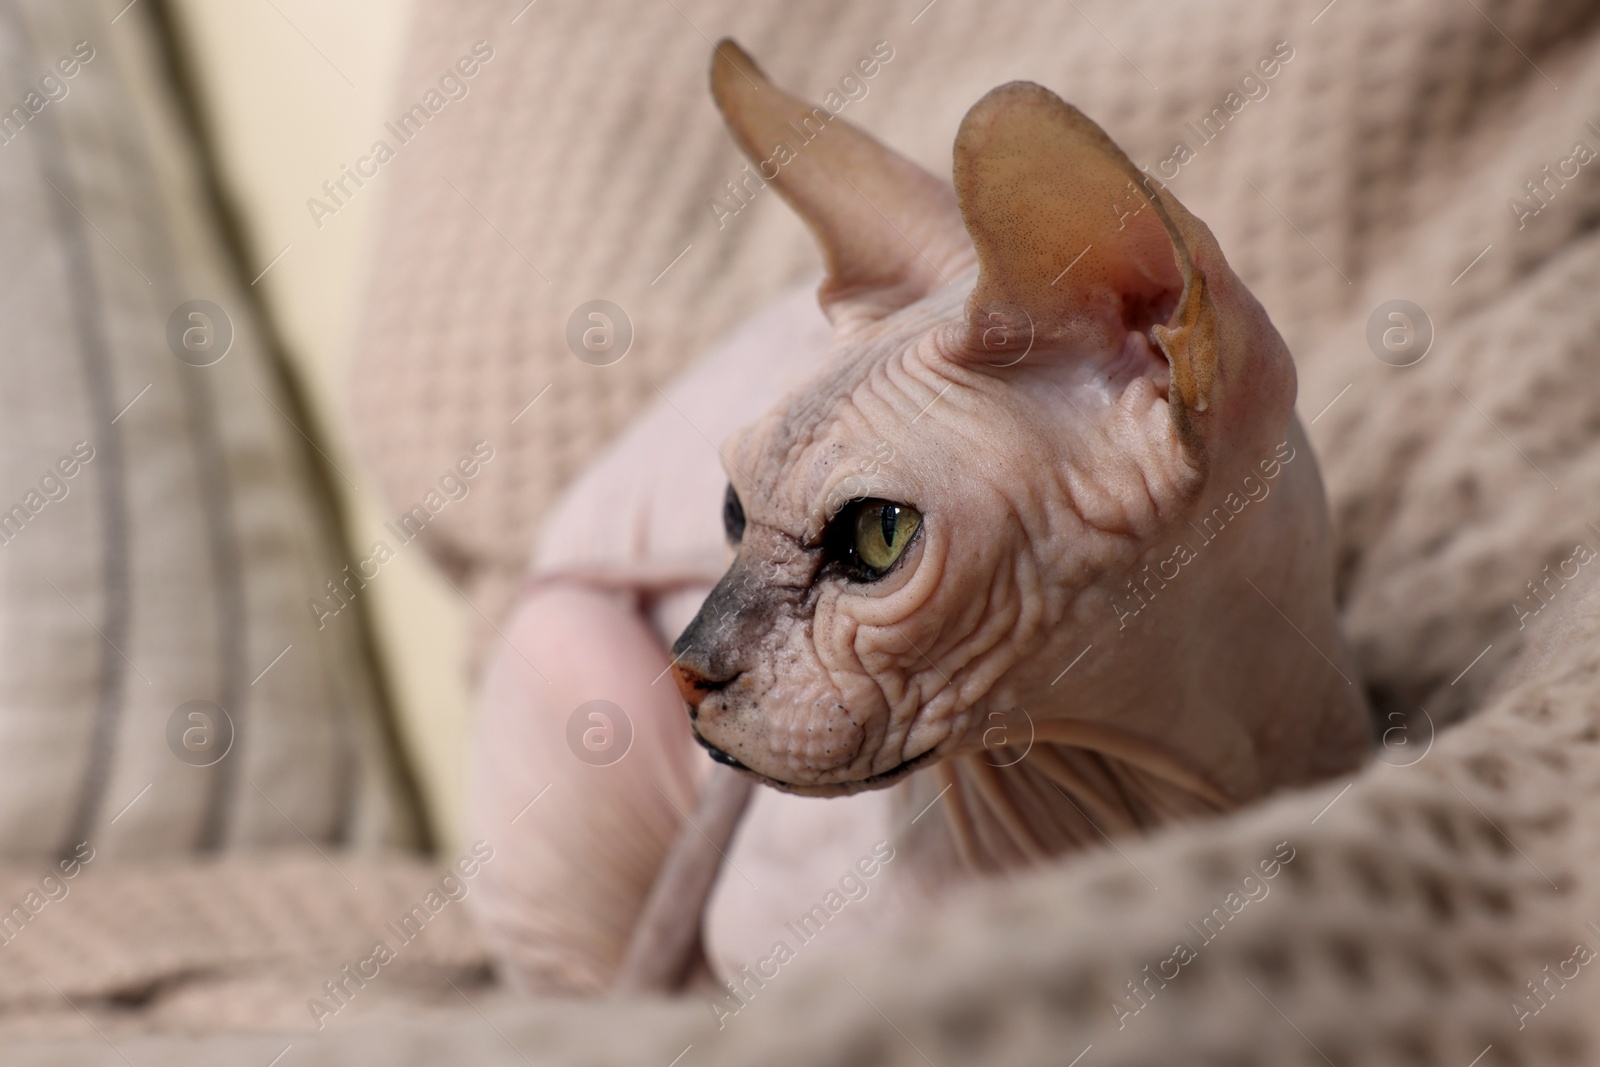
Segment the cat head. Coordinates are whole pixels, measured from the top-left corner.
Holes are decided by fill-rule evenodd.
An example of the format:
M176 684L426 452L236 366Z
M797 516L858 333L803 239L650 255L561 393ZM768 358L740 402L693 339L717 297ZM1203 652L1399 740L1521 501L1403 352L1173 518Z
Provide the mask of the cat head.
M819 298L836 331L826 371L736 435L723 448L729 483L724 520L736 559L675 645L674 672L699 740L718 759L795 793L835 795L888 784L922 765L979 748L991 712L1089 721L1112 711L1099 697L1110 689L1156 694L1188 627L1227 624L1204 616L1216 582L1200 575L1137 598L1139 576L1170 557L1177 532L1284 459L1293 428L1294 370L1283 341L1224 260L1212 234L1080 112L1037 84L1016 81L989 92L965 115L954 144L954 188L837 117L778 90L733 42L723 41L712 59L712 91L738 143L812 230L826 261ZM1232 518L1245 526L1287 522L1278 504ZM1061 667L1095 643L1105 649L1061 684ZM1228 531L1241 549L1262 539Z

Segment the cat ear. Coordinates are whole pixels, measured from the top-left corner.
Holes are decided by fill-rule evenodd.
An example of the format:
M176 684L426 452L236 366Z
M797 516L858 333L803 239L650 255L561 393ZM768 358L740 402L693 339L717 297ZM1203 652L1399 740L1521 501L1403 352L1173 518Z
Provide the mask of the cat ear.
M1205 273L1196 267L1195 251L1227 270L1208 230L1152 178L1144 174L1094 122L1042 86L1015 81L990 91L966 115L955 142L955 192L979 262L979 280L967 304L967 350L996 362L995 349L1043 347L1089 357L1115 358L1130 332L1147 330L1171 363L1168 399L1179 436L1202 452L1190 415L1207 410L1216 373L1216 311Z
M823 107L815 107L777 88L739 46L726 38L715 47L711 71L711 92L737 142L763 181L771 184L810 227L823 252L827 272L818 297L830 320L840 329L880 318L942 287L972 260L953 192L944 182Z

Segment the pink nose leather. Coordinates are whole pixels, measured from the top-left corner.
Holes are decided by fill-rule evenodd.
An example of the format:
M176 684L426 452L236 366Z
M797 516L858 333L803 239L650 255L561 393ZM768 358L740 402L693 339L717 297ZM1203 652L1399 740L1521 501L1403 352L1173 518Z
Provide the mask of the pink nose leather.
M703 674L693 665L680 661L672 666L672 673L675 684L689 706L690 719L695 719L700 705L707 695L723 688L738 675L723 679L712 679Z

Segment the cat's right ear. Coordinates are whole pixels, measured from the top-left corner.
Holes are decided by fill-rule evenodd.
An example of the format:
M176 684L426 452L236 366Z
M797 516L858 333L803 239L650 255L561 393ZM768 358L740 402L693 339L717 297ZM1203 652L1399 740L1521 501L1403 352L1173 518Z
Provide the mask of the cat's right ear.
M941 288L974 260L952 188L923 168L895 152L825 108L809 104L777 88L738 45L726 38L716 46L711 69L711 91L734 137L763 181L771 184L807 224L821 247L827 271L818 298L830 320L841 332L874 321Z

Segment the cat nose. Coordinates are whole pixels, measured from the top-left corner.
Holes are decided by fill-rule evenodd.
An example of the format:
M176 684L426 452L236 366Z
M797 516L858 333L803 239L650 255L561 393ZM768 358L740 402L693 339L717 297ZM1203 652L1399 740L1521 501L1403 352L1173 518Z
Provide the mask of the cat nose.
M741 672L735 671L726 677L718 678L709 673L703 665L689 662L681 657L671 668L675 684L688 705L691 719L696 718L700 704L709 694L721 690L734 681Z

